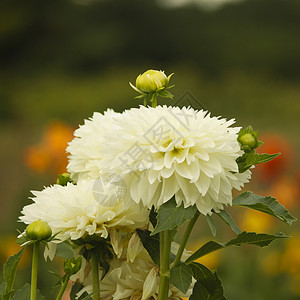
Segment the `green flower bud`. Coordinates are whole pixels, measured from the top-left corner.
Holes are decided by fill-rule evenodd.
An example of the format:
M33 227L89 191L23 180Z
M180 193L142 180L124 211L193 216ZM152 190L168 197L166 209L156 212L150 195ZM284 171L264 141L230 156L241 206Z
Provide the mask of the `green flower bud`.
M167 87L169 80L168 78L163 71L152 70L148 70L142 74L137 77L136 82L136 88L141 91L145 93L153 93Z
M239 142L244 146L248 145L251 149L255 147L257 141L255 137L251 134L249 133L247 133L243 135L239 138Z
M50 238L52 234L52 231L50 227L47 223L40 220L37 220L27 226L26 230L26 234L28 238L32 240L36 240L40 241L42 240L46 240Z
M252 126L248 126L247 128L243 129L241 129L238 135L238 141L240 144L241 145L241 149L245 151L246 152L250 152L257 148L263 144L263 142L258 140L258 132L253 130Z
M71 182L70 174L68 173L62 173L64 174L59 174L57 179L56 183L63 186L66 186L68 182Z
M64 272L68 275L70 276L77 273L80 269L81 268L82 258L80 257L79 256L76 260L75 257L70 258L72 259L66 259L64 263Z

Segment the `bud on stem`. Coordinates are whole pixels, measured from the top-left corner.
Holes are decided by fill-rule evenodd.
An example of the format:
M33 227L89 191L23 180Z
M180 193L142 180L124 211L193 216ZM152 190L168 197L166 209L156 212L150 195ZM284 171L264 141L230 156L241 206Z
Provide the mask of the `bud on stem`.
M34 241L36 240L39 241L46 240L50 238L52 234L52 231L50 227L47 223L40 220L37 220L27 226L26 230L26 234L28 238Z
M146 107L148 99L152 103L152 107L156 107L157 103L157 97L159 96L167 98L173 98L173 96L168 90L166 90L174 86L168 86L170 79L173 74L166 76L163 71L153 70L149 70L139 75L136 80L136 86L130 83L130 86L135 90L141 94L135 97L139 99L144 98L144 104Z

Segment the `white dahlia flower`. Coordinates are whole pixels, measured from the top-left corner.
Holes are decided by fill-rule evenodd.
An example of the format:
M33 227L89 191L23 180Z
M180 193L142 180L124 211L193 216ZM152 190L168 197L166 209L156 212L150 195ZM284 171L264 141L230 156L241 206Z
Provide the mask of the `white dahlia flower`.
M105 203L105 197L99 197L99 191L94 192L95 180L81 180L75 185L70 183L66 186L55 185L48 187L41 191L33 191L33 204L28 205L23 208L20 220L26 224L30 224L34 221L39 219L48 223L54 234L58 233L57 237L62 241L68 239L75 240L86 236L95 234L107 239L110 230L130 231L143 226L148 223L148 218L149 212L140 205L133 202L129 205L125 205L123 200L118 198L113 206L103 205ZM108 196L112 199L112 194ZM116 197L120 194L115 193Z
M159 287L159 274L158 267L153 262L144 248L143 251L136 258L133 263L126 261L126 259L113 259L110 263L110 270L100 282L101 300L157 300L157 296ZM185 295L175 287L170 284L169 296L168 300L178 300L182 297L188 297L192 293L193 283ZM78 295L79 296L85 291L92 294L91 275L90 273L84 281L85 287Z
M110 109L103 113L94 112L93 117L85 121L84 125L81 125L74 133L75 138L70 143L66 150L70 153L69 158L69 162L67 169L71 176L72 180L76 182L80 179L85 179L89 177L95 178L95 179L99 177L99 162L101 158L101 150L104 146L103 137L109 131L114 129L114 118L121 114L117 113Z
M210 214L212 210L219 211L225 205L230 205L232 201L232 188L239 189L247 182L251 174L249 170L243 173L239 174L236 159L245 153L241 150L237 138L240 127L229 127L234 123L234 119L227 121L218 117L212 117L205 111L198 111L191 108L185 108L161 106L154 108L140 106L126 111L114 121L115 126L113 135L110 134L104 137L105 147L101 147L101 155L88 163L93 164L94 169L100 168L102 172L117 174L125 180L128 190L127 196L130 201L141 202L148 208L160 206L174 196L178 205L183 203L185 207L195 205L202 214ZM93 139L97 139L97 132L93 131ZM84 168L80 172L85 173Z
M184 203L184 207L195 205L202 214L210 214L212 210L219 211L225 205L230 205L232 201L232 188L240 189L249 180L251 172L238 173L238 166L235 160L243 154L237 139L240 127L229 127L234 123L234 119L227 121L218 117L212 117L205 111L198 111L191 108L185 108L161 106L154 108L140 106L142 107L128 110L121 114L109 111L104 115L96 114L75 132L76 137L67 148L70 153L68 170L72 175L72 179L83 178L97 178L102 174L115 174L123 180L128 189L126 199L130 201L141 202L148 208L160 206L174 196L178 205Z

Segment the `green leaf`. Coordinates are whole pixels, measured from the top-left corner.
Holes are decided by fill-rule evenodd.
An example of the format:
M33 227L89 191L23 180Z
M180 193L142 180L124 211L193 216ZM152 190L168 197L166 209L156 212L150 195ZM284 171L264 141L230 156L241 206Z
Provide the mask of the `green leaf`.
M225 247L232 245L240 246L242 244L249 244L256 245L262 247L268 246L270 243L276 239L283 238L289 238L283 234L277 234L273 235L267 234L259 234L252 232L242 232L242 233L238 235L238 236L227 243Z
M205 287L208 293L212 295L215 292L216 286L215 278L212 272L205 266L199 263L195 262L194 262L189 265L190 269L191 268L193 275L194 278Z
M152 234L153 235L165 230L170 230L181 225L186 221L192 219L197 210L196 206L192 206L185 208L184 208L183 204L179 206L178 207L174 198L173 198L164 204L158 209L158 213L157 218L158 222Z
M229 225L229 226L235 233L240 234L241 232L241 231L235 222L232 218L230 214L226 211L224 210L222 210L218 213L216 213L225 223Z
M75 298L78 292L82 289L83 289L84 286L78 282L75 282L72 286L70 294L70 300L75 300Z
M197 259L203 256L215 251L232 245L239 246L242 244L249 244L256 245L262 247L267 246L273 241L277 239L284 238L289 238L283 234L277 234L273 235L265 234L259 234L252 232L247 232L243 231L245 232L240 233L237 237L224 244L213 241L210 241L201 247L184 262L188 264Z
M189 300L208 300L209 298L209 294L206 289L200 282L196 282L193 288L193 290L192 294L189 298Z
M102 280L108 272L110 268L110 260L113 259L113 255L111 251L108 247L104 246L105 247L98 248L92 249L98 254L99 264L103 271L100 279ZM80 263L80 268L81 266L81 261ZM78 265L77 266L78 268Z
M142 243L144 247L147 251L155 264L159 266L160 264L160 242L159 235L151 235L151 232L147 230L142 230L138 229L136 230Z
M211 279L214 283L214 291L213 293L209 293L206 288L202 283L202 282L198 280L195 284L193 290L193 292L189 299L190 300L226 300L223 293L223 288L220 280L216 272L210 274L212 274L212 279Z
M269 161L275 158L280 155L280 153L272 154L265 154L267 153L260 154L253 152L249 152L251 153L246 153L241 157L237 159L237 161L239 169L239 173L242 173L249 169L252 165L264 163Z
M68 241L63 241L65 242L58 243L57 246L56 253L55 255L63 258L70 259L73 257L75 252L73 247L72 246Z
M170 272L170 283L172 284L179 289L182 293L186 293L190 286L192 281L192 272L190 268L190 267L183 263L171 269Z
M154 228L155 228L155 227L157 224L157 212L155 212L155 210L154 206L152 206L149 216L149 220Z
M216 288L214 294L210 296L209 300L226 300L225 296L224 298L224 293L221 281L218 276L217 272L214 272L213 274L215 278L216 286Z
M92 300L92 296L91 295L97 292L94 292L91 294L90 295L86 292L84 292L80 297L78 300Z
M233 199L232 206L241 206L250 208L256 210L260 211L273 216L286 223L290 225L297 219L290 215L288 210L284 206L277 202L275 198L269 197L271 196L266 197L255 194L249 191L246 191Z
M211 232L214 237L216 236L216 226L214 221L210 215L206 215L206 219Z
M30 300L30 284L26 283L20 290L18 290L12 298L12 300ZM36 300L45 300L45 297L41 295L40 291L38 289L37 291L37 295Z
M225 244L223 244L213 241L209 241L201 247L188 258L185 262L186 263L190 263L195 260L210 253L223 248L225 247Z
M13 289L13 285L15 278L16 273L18 265L23 253L25 248L22 248L19 252L14 255L9 257L6 262L3 268L3 277L5 281L7 284L6 288L6 292L8 293Z

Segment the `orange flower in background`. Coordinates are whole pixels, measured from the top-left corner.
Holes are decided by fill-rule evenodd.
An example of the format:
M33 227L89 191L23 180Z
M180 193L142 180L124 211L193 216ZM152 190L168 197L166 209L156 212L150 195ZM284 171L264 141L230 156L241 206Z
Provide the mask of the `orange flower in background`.
M67 155L65 150L68 144L73 138L73 128L59 121L54 121L48 125L43 135L41 142L37 145L32 146L26 149L25 154L25 164L31 169L39 173L49 172L53 172L54 174L66 172L67 160Z
M270 134L262 137L261 140L265 143L257 149L257 153L267 153L271 154L276 153L281 153L281 155L274 159L266 163L256 166L256 172L260 180L267 181L272 181L283 173L290 169L293 158L293 150L291 145L287 139L282 136L278 134Z
M25 164L31 169L39 173L42 173L46 171L49 167L51 160L51 158L44 147L39 145L37 146L32 146L27 148L25 154Z
M270 194L274 197L282 204L287 208L290 209L294 208L299 205L299 200L300 194L299 185L294 177L288 176L282 176L282 177L275 181L272 185L270 189Z

